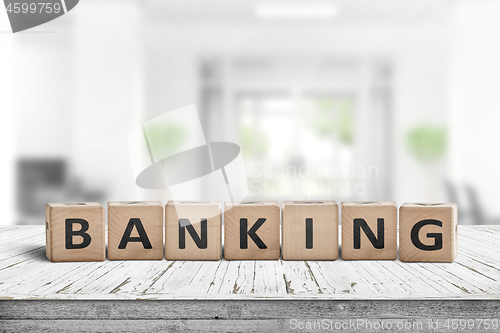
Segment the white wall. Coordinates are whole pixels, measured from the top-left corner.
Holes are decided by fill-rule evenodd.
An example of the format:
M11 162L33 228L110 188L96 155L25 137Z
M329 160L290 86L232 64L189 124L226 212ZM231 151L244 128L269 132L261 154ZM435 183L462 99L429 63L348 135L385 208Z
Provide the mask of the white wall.
M155 22L146 25L148 40L148 67L156 70L145 74L154 85L149 95L152 110L157 113L196 101L197 84L196 75L197 60L203 56L229 57L251 55L264 56L268 55L297 57L304 56L351 56L355 58L386 57L394 60L395 65L393 115L394 142L393 151L394 174L393 187L394 200L401 204L406 201L446 201L441 186L438 193L429 193L437 181L428 177L427 170L406 151L405 133L411 127L421 123L442 125L448 122L447 89L449 33L446 24L427 23L420 25L378 25L361 27L348 25L314 28L266 25L262 26L239 25L231 26L207 26L200 22L199 26L170 26ZM442 181L446 174L446 160L437 163L437 180ZM212 140L227 140L236 138L221 138L218 132Z
M463 184L468 183L474 185L484 206L485 212L490 215L500 217L500 207L498 203L498 184L500 184L499 159L496 149L497 145L500 141L500 132L498 126L500 122L500 45L498 41L498 33L500 29L500 3L496 1L464 1L459 3L453 14L453 38L451 70L450 80L452 84L450 92L450 98L454 129L451 170L455 179Z

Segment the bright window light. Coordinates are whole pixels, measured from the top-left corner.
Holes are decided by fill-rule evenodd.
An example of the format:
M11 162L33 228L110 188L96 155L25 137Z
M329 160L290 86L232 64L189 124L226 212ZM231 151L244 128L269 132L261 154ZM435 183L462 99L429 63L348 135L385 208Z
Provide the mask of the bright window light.
M338 7L332 4L274 4L262 3L257 5L256 10L256 16L261 19L331 19L337 16L338 12Z

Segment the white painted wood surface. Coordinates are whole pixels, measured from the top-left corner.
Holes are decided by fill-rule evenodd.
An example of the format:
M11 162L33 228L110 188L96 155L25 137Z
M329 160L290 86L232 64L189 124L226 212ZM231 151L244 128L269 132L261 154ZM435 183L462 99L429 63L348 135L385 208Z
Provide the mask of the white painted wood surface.
M293 261L165 261L116 261L65 263L50 263L45 256L45 241L44 226L2 226L0 230L0 299L182 299L387 299L500 299L500 226L459 226L459 256L454 263L405 263L398 261Z

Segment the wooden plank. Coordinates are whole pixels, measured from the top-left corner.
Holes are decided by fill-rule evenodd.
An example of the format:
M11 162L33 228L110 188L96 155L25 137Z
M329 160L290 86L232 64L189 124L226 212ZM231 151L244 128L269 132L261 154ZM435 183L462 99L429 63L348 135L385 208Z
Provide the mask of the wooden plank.
M283 273L283 277L285 281L286 285L286 292L289 294L313 294L313 295L322 293L320 287L313 276L312 272L307 265L305 261L288 261L282 260Z
M229 320L233 319L250 320L260 320L282 318L420 318L447 318L451 317L474 318L497 318L500 311L500 302L492 300L470 300L466 302L459 300L309 300L266 300L170 300L166 301L154 300L131 301L117 300L78 300L60 302L56 301L35 300L27 301L0 301L0 320L87 320L91 319L100 320L142 320L181 320L195 317L199 320L212 319Z
M500 299L500 263L497 246L500 236L500 226L459 226L459 255L454 263L403 263L399 261L300 261L197 261L116 261L68 263L51 263L45 258L43 226L22 226L14 228L0 227L0 237L4 237L3 231L21 237L25 229L33 241L26 240L18 243L10 237L9 255L0 262L0 298L29 299L195 299L308 299L408 299L442 298L453 299Z

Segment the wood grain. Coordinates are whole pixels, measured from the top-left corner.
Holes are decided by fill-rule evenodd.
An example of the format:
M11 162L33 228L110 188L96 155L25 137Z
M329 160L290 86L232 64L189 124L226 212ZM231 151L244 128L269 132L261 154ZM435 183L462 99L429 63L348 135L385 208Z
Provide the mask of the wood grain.
M484 322L489 321L491 333L499 330L492 328L491 321L496 321L500 308L498 301L488 300L371 300L249 300L133 301L108 300L104 301L0 301L0 326L4 332L37 332L41 331L60 332L142 332L163 331L184 332L197 331L220 332L298 332L297 323L348 323L341 332L373 332L378 331L355 325L351 328L350 323L359 319L375 322L384 322L384 332L416 331L421 332L457 332L451 326L451 320L445 327L446 319L473 319L475 327L469 331L484 331ZM401 330L397 325L410 323L409 329ZM437 329L428 327L430 320L439 325ZM298 331L326 331L319 329L303 329ZM483 329L478 328L480 322Z
M454 203L433 204L415 203L405 203L400 207L399 230L400 252L400 260L407 262L453 262L458 254L457 215L457 205ZM415 245L415 241L411 236L413 228L422 221L428 221L430 220L443 224L441 225L426 225L417 230L418 240L424 248L420 249ZM439 249L430 249L424 247L437 245L440 240L442 244Z
M342 260L395 260L397 256L397 207L395 202L389 201L376 201L374 202L343 202L341 206L342 222ZM375 248L368 238L363 229L359 228L359 248L355 248L354 239L354 223L355 219L362 219L373 233L373 236L378 237L378 224L379 219L383 219L382 223L383 225L383 248Z
M224 206L224 245L224 256L226 260L276 260L280 258L280 208L278 202L241 202L237 204L229 202L226 202ZM247 231L250 231L253 225L260 219L265 219L265 222L255 231L256 235L263 241L265 248L259 248L257 244L248 236L246 237L247 241L247 248L243 249L240 240L240 221L244 217L247 221Z
M282 206L282 254L283 260L334 260L338 259L338 206L334 201L283 201ZM306 223L310 223L310 245L306 239Z
M163 204L159 201L121 202L108 202L108 259L113 260L159 260L163 259ZM143 238L139 242L139 230L144 232ZM139 223L135 225L128 225L133 221ZM130 229L129 233L125 232ZM125 240L130 239L130 241Z
M103 261L105 258L105 241L104 234L105 226L104 207L98 203L94 202L83 202L79 203L48 203L45 207L45 224L46 246L46 257L53 262L97 261ZM81 223L71 223L71 230L74 231L82 230L90 237L88 246L81 248L67 248L66 239L66 219L81 220ZM80 244L85 245L85 239L80 235L75 235L70 238L75 245ZM89 228L85 231L84 228Z
M350 300L459 300L500 299L500 257L497 252L500 239L500 226L458 226L459 253L454 263L430 263L391 261L292 261L275 260L271 261L238 260L202 261L120 261L51 263L45 256L45 243L44 226L0 227L0 298L16 300L237 300Z
M168 260L220 260L222 252L222 204L219 202L211 201L199 202L169 201L165 207L165 258ZM180 230L179 219L187 219L191 224L200 240L202 240L201 223L201 219L206 219L206 248L200 248L196 243L184 225L184 248L180 248Z

